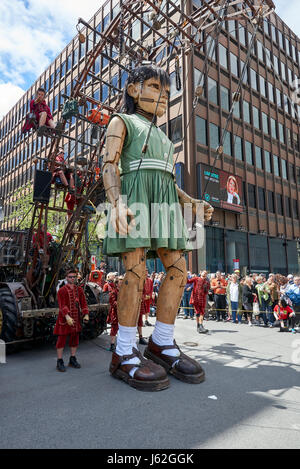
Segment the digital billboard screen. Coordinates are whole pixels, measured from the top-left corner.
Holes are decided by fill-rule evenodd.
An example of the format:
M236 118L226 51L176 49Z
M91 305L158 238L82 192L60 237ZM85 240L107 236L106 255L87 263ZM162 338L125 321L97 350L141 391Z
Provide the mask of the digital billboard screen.
M242 180L240 177L228 172L202 164L200 164L201 186L202 198L208 202L213 206L236 212L243 212Z

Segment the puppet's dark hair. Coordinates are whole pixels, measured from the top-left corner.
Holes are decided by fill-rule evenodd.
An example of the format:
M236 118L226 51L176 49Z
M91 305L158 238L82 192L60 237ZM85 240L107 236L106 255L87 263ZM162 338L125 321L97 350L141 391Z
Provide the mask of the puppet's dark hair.
M142 86L145 81L151 78L157 78L160 82L162 86L170 86L170 78L167 72L161 68L157 67L153 65L143 65L136 68L131 71L127 80L125 84L123 95L122 103L121 112L128 114L132 114L135 113L136 107L134 100L127 92L128 85L132 83L140 83Z

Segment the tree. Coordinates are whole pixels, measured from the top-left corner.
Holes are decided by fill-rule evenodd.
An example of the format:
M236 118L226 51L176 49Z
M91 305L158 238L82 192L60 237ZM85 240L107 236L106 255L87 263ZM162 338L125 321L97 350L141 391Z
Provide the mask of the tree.
M33 187L31 183L29 183L16 190L15 196L16 200L13 203L13 210L7 220L9 228L15 226L15 229L21 230L30 228L32 222L33 208ZM57 237L59 241L61 240L67 223L67 217L65 213L53 211L48 211L47 224L47 230ZM55 201L55 206L63 207L64 192L61 191L57 194L56 199L54 193L50 198L49 206L53 206Z

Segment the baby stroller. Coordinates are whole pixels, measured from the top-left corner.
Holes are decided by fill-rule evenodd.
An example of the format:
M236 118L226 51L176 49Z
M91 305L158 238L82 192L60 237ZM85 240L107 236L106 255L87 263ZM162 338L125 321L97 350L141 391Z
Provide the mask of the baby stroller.
M210 290L208 294L207 301L207 306L206 310L205 319L210 320L215 320L216 318L216 314L214 298L213 292Z

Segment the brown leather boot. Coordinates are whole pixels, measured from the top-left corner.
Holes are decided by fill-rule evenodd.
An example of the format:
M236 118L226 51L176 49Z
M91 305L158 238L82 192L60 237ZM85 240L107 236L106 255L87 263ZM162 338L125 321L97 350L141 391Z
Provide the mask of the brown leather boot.
M178 379L185 382L197 384L203 382L205 379L205 372L197 361L189 357L181 352L175 341L173 346L159 346L154 343L151 336L149 339L148 345L143 353L145 357L164 367L166 371ZM177 348L180 352L180 356L176 357L166 355L161 353L165 350Z
M112 359L109 370L112 376L115 378L123 380L131 386L139 390L146 391L159 391L168 388L170 383L164 368L154 363L150 360L146 360L137 349L133 348L133 354L128 356L119 356L114 352L112 355ZM141 364L131 364L121 365L122 362L130 359L134 357L139 357ZM133 378L130 376L129 371L136 367L138 368L135 373Z

